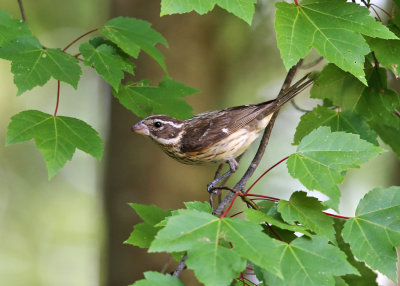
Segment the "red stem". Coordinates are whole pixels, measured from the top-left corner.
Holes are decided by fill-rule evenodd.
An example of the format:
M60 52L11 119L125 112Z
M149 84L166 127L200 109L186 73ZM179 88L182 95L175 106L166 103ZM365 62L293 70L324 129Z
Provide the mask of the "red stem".
M253 194L246 194L246 196L252 196L257 198L261 198L267 200L274 201L276 202L280 200L280 199L273 197L263 195Z
M346 219L350 219L351 217L344 216L328 213L323 211L323 213L329 216L335 217L338 218Z
M396 109L395 108L394 112L396 115L400 117L400 112Z
M299 0L294 0L295 5L298 6L299 6L298 1Z
M62 52L64 52L75 43L81 39L82 38L89 34L90 34L100 29L98 28L94 28L96 29L93 29L85 33L74 40L63 49Z
M259 180L271 170L284 161L288 159L288 156L284 158L271 167L266 171L259 177L256 180L247 190L244 194L247 194Z
M58 108L59 104L60 92L60 82L58 79L57 84L57 96L56 105L54 113L54 117L58 116L57 115Z
M238 212L230 216L230 217L234 217L238 215L243 213L243 211L239 211L241 212Z
M239 192L237 192L230 203L228 207L225 211L221 216L220 219L224 218L229 211L232 207L234 202L239 195Z

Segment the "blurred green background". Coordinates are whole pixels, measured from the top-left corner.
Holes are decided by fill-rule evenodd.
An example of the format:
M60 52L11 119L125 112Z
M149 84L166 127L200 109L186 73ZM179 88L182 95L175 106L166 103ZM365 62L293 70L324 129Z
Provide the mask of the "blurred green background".
M146 138L131 133L129 129L138 119L110 96L110 88L90 69L85 67L77 91L62 83L59 114L80 118L94 127L105 142L105 152L101 163L79 151L51 181L47 181L47 171L41 155L32 142L6 147L0 143L0 285L90 285L127 285L142 277L143 270L159 270L170 261L167 255L147 254L145 250L122 244L139 219L126 203L131 202L154 204L164 208L181 208L184 201L209 199L204 187L212 177L216 166L197 167L181 165L165 155ZM80 35L103 24L113 16L132 16L152 22L154 28L162 33L169 43L169 48L162 48L171 77L201 90L201 93L188 99L197 113L228 106L259 102L274 98L278 92L286 73L276 48L273 26L274 12L273 1L259 1L252 27L219 8L202 17L194 13L159 17L160 1L132 0L92 0L78 1L44 0L30 1L24 0L28 25L46 47L63 47ZM56 83L53 79L43 87L38 87L17 97L9 62L0 59L0 142L4 142L11 115L27 109L36 109L49 113L53 112L56 97ZM349 173L342 188L343 194L341 210L344 215L353 215L359 199L372 187L399 184L399 162L390 151ZM267 153L253 180L270 166L295 150L291 143L301 113L288 104L278 118ZM282 165L275 169L254 188L254 192L287 199L292 191L304 188L287 174L286 166ZM147 78L156 83L164 76L157 64L143 54L137 62L136 80ZM20 17L17 0L1 2L0 7L16 17ZM303 108L310 109L320 102L309 98L306 92L295 100ZM255 143L242 160L238 174L232 180L240 176L257 148ZM182 276L188 285L196 285L189 270ZM75 53L80 45L74 45L70 52ZM307 61L311 61L319 57L315 53ZM174 268L173 262L167 270Z

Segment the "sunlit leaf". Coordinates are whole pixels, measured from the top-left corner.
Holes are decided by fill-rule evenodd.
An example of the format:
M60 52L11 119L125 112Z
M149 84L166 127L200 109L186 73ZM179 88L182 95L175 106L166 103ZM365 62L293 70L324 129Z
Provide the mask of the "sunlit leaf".
M288 170L292 177L299 179L302 184L310 190L317 190L329 196L330 200L323 203L337 211L340 197L340 191L337 185L343 182L344 179L343 172L351 168L356 168L363 163L385 151L385 150L359 138L358 135L342 132L331 132L329 127L320 127L303 138L298 147L296 152L290 156L287 162Z
M0 57L12 61L11 70L14 75L14 82L18 88L18 95L37 86L42 86L52 77L57 80L65 82L75 87L76 89L81 75L81 70L77 59L68 54L64 53L59 49L42 48L41 44L36 38L29 36L20 36L0 47Z
M188 104L182 98L198 92L198 90L187 86L182 83L169 79L165 77L161 83L157 86L121 86L118 92L114 91L113 93L115 97L119 99L120 103L125 107L141 117L145 117L151 114L163 114L172 116L180 119L184 119L194 115L192 112L193 108Z
M163 36L152 28L150 23L139 19L123 17L118 17L112 19L105 24L103 29L99 31L104 34L107 38L116 44L125 52L134 58L138 57L140 50L142 50L152 57L163 69L167 74L167 70L164 61L164 57L161 53L155 46L158 43L168 46L167 42Z
M356 216L350 219L346 222L342 233L344 240L350 244L350 247L357 259L363 261L373 268L388 276L393 281L397 281L397 257L396 248L400 247L400 187L394 186L386 189L376 188L369 192L365 196L360 202L356 210Z
M275 21L275 27L277 35L277 40L279 49L286 68L288 69L308 54L311 48L315 48L326 60L335 64L343 70L351 73L358 79L365 84L367 84L364 73L364 56L370 52L369 46L366 43L362 35L386 39L398 39L392 32L379 22L369 15L369 10L365 7L360 6L354 3L349 3L344 0L302 0L299 5L291 4L284 2L276 2L277 9Z
M95 130L90 126L84 122L75 118L60 116L54 116L35 110L27 110L14 115L11 119L8 129L6 141L6 145L19 143L34 139L37 148L41 151L47 166L49 178L53 177L65 164L69 160L71 160L76 149L79 149L87 153L100 160L103 152L102 141Z

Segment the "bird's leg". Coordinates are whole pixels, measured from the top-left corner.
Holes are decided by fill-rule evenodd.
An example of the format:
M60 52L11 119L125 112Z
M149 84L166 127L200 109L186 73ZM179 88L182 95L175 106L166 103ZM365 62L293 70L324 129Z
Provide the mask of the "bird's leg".
M229 164L230 168L231 169L217 178L215 179L207 185L207 190L209 193L214 192L212 193L217 193L217 191L212 189L219 183L219 182L228 177L232 174L237 170L239 165L237 161L236 160L232 158L233 159L230 159L226 162Z

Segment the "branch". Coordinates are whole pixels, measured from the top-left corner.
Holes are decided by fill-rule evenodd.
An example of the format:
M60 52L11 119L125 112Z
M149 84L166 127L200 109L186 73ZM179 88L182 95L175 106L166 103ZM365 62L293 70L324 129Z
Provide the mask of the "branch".
M97 28L93 29L83 34L74 40L70 43L63 49L62 48L62 52L64 52L75 43L85 36L90 34L99 30L101 28Z
M265 130L258 149L256 154L246 172L240 180L235 186L232 190L238 190L242 193L245 185L251 177L258 166L262 158L269 141L269 140L273 126L279 112L278 109L273 115L268 125ZM292 81L298 69L302 65L303 60L301 59L296 65L291 68L287 74L284 82L277 98L281 97L284 93L286 89L290 87ZM238 196L239 192L229 192L223 200L217 207L213 212L213 214L220 215L227 205L231 203L234 198ZM186 252L173 274L175 276L179 276L185 267L185 262L187 258L187 252Z
M176 269L173 273L173 277L174 276L178 277L184 269L186 265L185 266L185 262L187 258L187 252L185 252L185 253Z
M321 62L324 58L322 57L320 57L315 60L309 63L302 65L300 68L304 70L309 69L315 66Z
M240 180L233 189L243 191L244 187L258 166L262 158L266 148L268 144L271 133L273 127L277 116L279 112L279 110L273 113L273 115L267 127L264 132L263 136L256 154L246 172ZM277 98L279 98L290 85L298 69L301 65L303 60L301 59L297 64L290 69L287 75ZM217 207L213 212L213 214L220 215L226 206L232 201L236 194L230 192Z
M23 5L22 0L17 0L19 7L22 19L25 23L27 23L25 14Z

